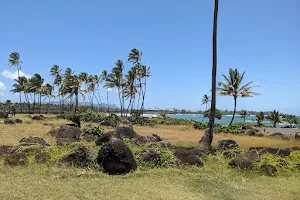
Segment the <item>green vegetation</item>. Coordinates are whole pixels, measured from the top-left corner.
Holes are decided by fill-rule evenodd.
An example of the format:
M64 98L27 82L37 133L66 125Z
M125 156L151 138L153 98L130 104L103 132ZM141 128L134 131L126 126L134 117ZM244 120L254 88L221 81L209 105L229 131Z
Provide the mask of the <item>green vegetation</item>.
M276 124L282 122L283 120L283 115L279 113L279 111L274 110L274 111L269 113L269 114L266 118L266 119L271 121L272 123L273 121L273 127L276 127Z
M259 127L263 125L263 120L264 122L265 117L263 112L260 112L255 115L257 123L257 124Z
M216 109L215 111L215 115L214 115L216 119L219 119L219 121L222 117L222 112L220 110ZM210 110L206 110L203 115L205 116L203 117L209 117L210 115Z
M247 110L241 110L239 114L240 114L241 118L245 119L244 120L244 123L246 121L246 117L250 116Z

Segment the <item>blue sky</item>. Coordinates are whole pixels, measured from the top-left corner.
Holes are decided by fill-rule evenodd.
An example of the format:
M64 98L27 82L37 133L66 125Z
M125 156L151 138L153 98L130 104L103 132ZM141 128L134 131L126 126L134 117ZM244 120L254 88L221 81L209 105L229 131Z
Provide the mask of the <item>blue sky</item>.
M70 67L77 72L85 71L92 74L100 74L103 69L110 70L117 59L125 60L131 49L136 48L144 52L144 59L151 68L152 76L148 82L148 88L146 100L146 107L194 109L205 109L200 104L201 97L210 91L211 79L211 47L213 12L213 0L166 0L162 1L154 0L150 1L132 0L123 1L119 0L104 1L92 0L81 1L77 0L51 1L30 0L3 1L0 7L0 62L1 66L0 85L0 101L11 99L17 101L19 97L8 92L14 82L7 77L13 77L15 69L7 69L7 59L10 52L17 51L21 54L22 65L24 74L32 75L37 72L41 74L47 82L52 83L53 79L49 75L50 68L55 64L63 68ZM277 109L283 112L300 114L299 98L300 50L300 12L300 0L251 0L246 1L236 0L220 0L219 11L218 44L218 81L223 81L221 74L227 74L229 68L237 68L241 71L246 71L245 82L252 80L259 86L255 91L262 94L258 97L238 100L238 109L259 110L268 110ZM217 109L233 109L233 99L229 97L217 97ZM115 91L110 91L110 102L117 104L117 95Z

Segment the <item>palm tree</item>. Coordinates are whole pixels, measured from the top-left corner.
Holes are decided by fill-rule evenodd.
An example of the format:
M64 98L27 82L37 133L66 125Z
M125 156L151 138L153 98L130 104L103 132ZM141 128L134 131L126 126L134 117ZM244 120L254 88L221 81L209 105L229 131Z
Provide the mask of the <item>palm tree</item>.
M247 110L241 110L239 114L240 114L241 118L242 118L244 119L244 123L246 121L246 117L250 116L249 115Z
M124 89L123 91L124 86L123 73L124 66L122 61L120 60L119 60L115 63L115 67L112 69L112 73L107 76L105 87L108 88L110 88L117 87L119 98L121 110L121 116L123 116L124 102Z
M265 117L263 112L258 112L260 113L256 113L256 115L255 115L257 123L259 127L263 125L263 122Z
M103 70L100 76L100 80L102 81L106 81L108 77L107 70ZM107 93L107 107L109 113L109 101L108 92L108 88L105 88Z
M8 62L8 66L11 67L15 67L17 68L18 78L20 77L21 64L23 63L20 59L20 54L17 52L12 52L9 56ZM22 97L21 92L19 93L20 97L20 108L22 114Z
M205 94L201 100L202 104L200 105L205 105L206 106L205 111L207 110L207 107L210 101L211 101L209 96L206 94ZM204 119L204 114L201 122L202 123Z
M128 70L128 74L125 75L125 87L124 92L126 100L129 98L131 98L130 99L127 110L126 115L128 114L130 106L132 106L131 109L132 111L133 109L133 103L132 101L135 97L135 95L137 91L135 83L136 75L136 70L137 69L133 68L129 71Z
M278 123L282 122L283 118L282 114L278 113L280 112L275 110L274 111L269 113L269 115L265 118L267 119L272 122L273 122L273 127L275 128L277 123Z
M213 139L213 133L215 116L216 104L216 83L217 63L217 26L218 12L218 8L219 0L215 0L214 9L213 31L213 53L212 72L212 91L211 89L212 94L210 114L208 126L209 128L205 133L203 137L201 138L200 143L203 143L206 147L211 148L211 144Z
M252 86L250 85L254 82L253 81L249 82L245 85L241 86L245 73L244 71L241 75L240 72L236 69L234 70L230 68L229 71L229 77L228 77L223 74L222 75L227 83L220 82L218 83L219 87L218 89L217 87L218 93L218 95L225 96L232 96L234 99L234 110L233 115L231 121L229 125L231 125L234 119L236 112L237 98L240 97L244 98L249 97L251 97L259 95L261 95L252 91L252 89L257 86Z
M141 84L145 87L143 91L142 89L142 99L141 110L141 114L143 114L144 108L144 104L146 92L146 86L147 82L146 82L148 77L152 76L151 75L150 67L147 68L146 65L142 65L140 70L142 71L140 73L141 79L144 79L144 82Z
M52 94L53 90L53 86L52 86L48 83L42 86L42 95L47 97L42 101L45 101L46 98L48 98L48 104L46 114L48 113L50 106L51 97L53 96Z
M29 90L33 93L34 97L34 112L35 110L36 96L38 97L39 113L41 109L41 100L42 90L42 86L44 82L44 80L41 76L41 75L37 73L35 74L34 75L34 76L30 78L30 85L27 86L29 86Z
M61 88L62 81L61 70L58 65L54 65L51 69L50 72L50 76L54 76L55 78L55 79L53 83L53 87L54 86L53 90L54 90L56 85L58 89L57 96L59 97L60 109L62 114L63 110L63 106L64 107L62 102L60 93L59 92Z

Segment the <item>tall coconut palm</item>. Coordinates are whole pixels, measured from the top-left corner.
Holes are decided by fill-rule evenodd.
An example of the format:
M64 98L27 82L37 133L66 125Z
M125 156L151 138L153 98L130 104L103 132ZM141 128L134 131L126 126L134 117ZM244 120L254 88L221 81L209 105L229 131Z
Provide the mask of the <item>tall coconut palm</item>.
M141 79L144 79L144 82L141 84L145 87L144 88L142 91L142 102L141 107L140 111L141 109L141 114L143 114L144 109L144 105L146 92L147 86L146 88L147 84L147 78L151 76L151 74L150 67L147 68L146 65L142 65L140 69L141 72L140 73Z
M246 117L250 116L249 115L247 110L241 110L239 114L240 114L241 118L242 118L244 119L244 123L246 121Z
M257 123L259 127L263 125L263 122L265 117L263 112L257 112L259 113L255 113L257 114L255 115Z
M128 74L125 75L125 98L128 99L128 98L130 99L127 110L126 115L128 114L130 106L131 106L131 110L133 110L133 100L135 97L136 92L137 92L135 83L136 75L136 70L137 69L133 68L129 71L128 70Z
M277 124L277 123L281 123L283 119L283 115L279 113L281 112L275 110L271 112L270 112L266 118L268 120L272 122L273 122L273 127L275 128Z
M8 62L8 66L11 67L15 67L17 68L18 78L20 77L21 64L23 63L20 59L20 54L17 52L12 52L9 56ZM20 101L20 108L22 114L22 95L20 91L19 95Z
M212 88L211 93L212 91L211 100L211 105L209 121L208 125L209 129L205 132L204 136L201 138L200 143L205 144L203 145L211 149L211 145L213 138L213 133L215 117L216 103L216 83L217 63L217 29L218 9L219 1L215 0L214 5L214 10L213 29L213 46L212 51L213 49L212 56L213 54L212 65Z
M205 105L206 106L205 110L206 112L209 102L210 104L211 99L206 93L202 98L201 101L201 105ZM201 122L202 123L204 119L204 114Z
M61 95L60 96L59 92L61 88L62 81L61 70L58 65L54 65L51 69L50 72L50 76L54 76L55 78L53 84L54 87L53 90L55 89L55 85L58 89L57 88L58 93L57 91L57 96L59 97L59 101L60 107L61 112L63 112L63 107L64 107L62 102Z
M100 76L100 80L102 81L106 81L108 77L108 75L107 70L103 70ZM107 109L109 113L109 99L108 92L108 88L105 88L107 95L106 93L107 101Z
M228 77L223 74L222 75L224 78L226 82L225 83L221 82L218 83L219 87L218 89L217 87L218 93L218 95L225 96L232 96L234 99L234 110L232 118L230 124L231 125L234 119L236 112L237 98L240 97L244 98L249 97L260 95L259 93L256 93L252 91L253 88L258 86L252 86L250 85L254 82L253 81L249 82L246 84L242 86L242 82L245 74L245 72L241 73L236 69L234 70L230 68L229 71L229 75Z

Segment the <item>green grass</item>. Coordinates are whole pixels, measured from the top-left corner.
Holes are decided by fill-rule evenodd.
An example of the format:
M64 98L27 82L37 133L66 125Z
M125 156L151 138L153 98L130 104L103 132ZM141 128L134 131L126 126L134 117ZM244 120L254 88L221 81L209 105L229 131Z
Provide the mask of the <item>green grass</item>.
M300 183L300 170L281 169L274 177L268 177L261 175L258 169L260 165L265 163L276 164L280 158L265 154L262 161L256 165L254 170L245 171L233 169L228 166L229 160L225 160L219 153L214 156L207 156L200 159L205 163L203 168L185 168L165 167L157 168L150 166L140 165L136 171L123 176L110 176L101 172L94 167L87 169L65 168L58 168L55 161L65 154L71 151L77 145L84 145L90 147L97 153L99 148L92 143L78 143L71 146L56 147L46 150L50 152L51 162L43 165L34 164L33 159L27 166L19 167L11 167L3 166L3 159L0 158L0 199L11 200L22 199L69 199L126 199L171 199L175 200L184 199L189 200L198 199L264 199L269 200L280 199L285 200L300 199L299 187ZM0 123L0 144L16 145L22 137L33 136L41 136L53 146L56 140L45 134L50 130L66 122L65 120L49 119L40 122L32 121L24 116L21 116L25 121L23 125L9 126ZM196 147L199 140L203 133L187 126L166 126L146 127L136 126L135 129L139 134L146 135L157 133L166 139L179 146ZM300 146L298 141L284 141L277 139L230 135L218 135L214 139L236 139L244 150L251 146L278 146L283 147ZM296 163L300 164L300 152L294 152L288 157L283 159L292 164ZM133 145L129 145L137 159L142 147L138 148ZM173 160L168 151L162 150L164 160ZM46 121L53 123L52 127L40 125Z

